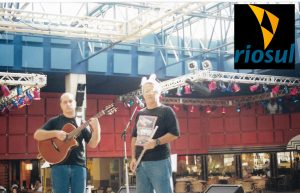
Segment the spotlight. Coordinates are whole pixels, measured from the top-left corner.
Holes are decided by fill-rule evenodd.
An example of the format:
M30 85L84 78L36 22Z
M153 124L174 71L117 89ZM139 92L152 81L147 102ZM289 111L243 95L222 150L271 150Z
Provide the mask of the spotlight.
M33 100L41 100L40 95L40 89L36 87L35 86L33 93Z
M260 84L256 84L249 87L249 88L251 92L254 92L258 89L259 85Z
M272 88L272 93L277 95L279 92L280 87L281 86L277 85L276 86Z
M297 87L293 87L292 89L291 87L290 94L293 96L297 95L298 91Z
M20 85L18 85L16 91L17 89L17 95L20 96L23 94L22 86Z
M4 96L6 97L10 95L10 91L6 85L2 85L1 88L1 90Z
M232 90L233 92L237 92L240 91L240 86L236 83L235 82L232 86Z
M130 108L131 107L134 105L134 100L133 99L129 99L126 103L126 107Z
M192 92L191 93L191 89L190 85L186 85L184 88L184 94L191 94Z
M241 109L239 104L236 109L236 112L240 113Z
M207 106L205 110L205 111L207 114L211 113L211 109L210 106Z
M211 81L208 85L208 88L210 92L216 90L217 86L216 82L215 81Z
M193 104L192 106L190 106L189 112L192 113L196 110L194 110L195 108Z
M202 62L202 66L203 70L209 71L212 70L212 65L211 61L207 60L205 60Z
M221 113L224 114L226 114L226 108L224 107L222 107Z
M190 72L194 72L198 70L198 65L196 61L192 61L188 63L188 69Z
M177 90L176 95L178 96L182 96L182 87L178 87Z

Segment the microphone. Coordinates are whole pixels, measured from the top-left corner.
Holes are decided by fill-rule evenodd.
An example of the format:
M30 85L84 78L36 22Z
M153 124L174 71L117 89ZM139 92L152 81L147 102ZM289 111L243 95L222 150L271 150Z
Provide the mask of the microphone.
M138 96L135 96L137 104L142 108L146 107L145 106L145 105L140 99Z

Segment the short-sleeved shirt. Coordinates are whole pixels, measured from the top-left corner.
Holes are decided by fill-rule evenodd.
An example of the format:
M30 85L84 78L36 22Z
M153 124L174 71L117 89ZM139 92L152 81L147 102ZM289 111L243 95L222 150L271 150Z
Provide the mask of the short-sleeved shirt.
M83 139L87 144L90 141L92 134L89 128L84 128L76 139L77 143L78 141L78 146L72 148L67 158L63 161L54 165L77 165L85 167L86 163L85 147L83 143ZM57 116L52 118L43 125L42 129L49 131L54 130L62 130L64 125L68 123L70 123L75 126L76 129L78 127L75 118L70 118L66 117L63 115L59 115Z
M175 136L180 136L179 126L178 125L178 121L174 112L171 107L162 105L152 109L143 108L137 115L134 128L133 127L132 137L136 137L136 158L138 158L141 153L143 149L142 144L149 139L151 134L156 126L158 126L157 130L152 139L156 139L163 136L168 133L169 133ZM170 148L169 144L164 144L156 146L154 149L147 150L142 158L142 161L155 161L165 159L170 156Z

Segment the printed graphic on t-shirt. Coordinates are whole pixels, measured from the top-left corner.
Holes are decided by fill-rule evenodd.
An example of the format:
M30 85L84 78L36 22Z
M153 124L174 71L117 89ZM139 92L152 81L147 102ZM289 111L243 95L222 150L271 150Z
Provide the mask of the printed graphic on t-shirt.
M136 145L142 145L150 139L152 133L153 133L157 119L157 117L156 116L152 116L143 115L139 116L139 119L136 126L137 128L137 138L135 146Z

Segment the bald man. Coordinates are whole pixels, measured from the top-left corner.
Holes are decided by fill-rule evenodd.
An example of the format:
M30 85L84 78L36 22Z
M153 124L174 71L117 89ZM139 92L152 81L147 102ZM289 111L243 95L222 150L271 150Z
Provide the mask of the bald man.
M97 146L100 141L100 132L101 130L99 122L97 118L91 118L89 122L90 128L84 128L76 139L78 143L77 147L72 148L68 157L62 162L57 164L51 165L51 170L52 188L54 193L64 193L69 192L69 187L71 187L71 193L84 193L86 188L86 180L87 176L86 171L86 162L84 140L87 145L92 148L98 147ZM60 98L60 106L63 114L54 117L49 120L39 129L34 133L34 139L39 141L48 139L52 138L56 138L62 141L66 140L67 134L63 129L64 124L71 123L76 127L80 126L76 122L76 111L75 113L76 103L73 94L69 93L63 93Z

